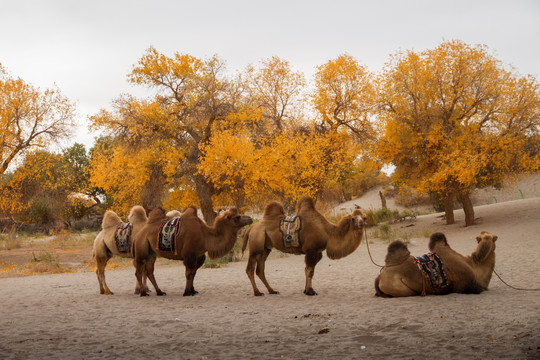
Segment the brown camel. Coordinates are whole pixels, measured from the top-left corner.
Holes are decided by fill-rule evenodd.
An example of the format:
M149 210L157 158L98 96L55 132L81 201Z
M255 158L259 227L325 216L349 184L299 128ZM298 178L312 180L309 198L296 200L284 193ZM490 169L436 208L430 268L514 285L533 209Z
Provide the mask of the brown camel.
M109 259L113 256L118 256L126 258L133 258L133 238L145 225L147 218L145 210L142 206L134 206L131 210L128 219L129 223L123 223L117 214L110 210L105 213L102 222L102 229L95 239L93 247L93 257L95 258L97 267L96 272L101 294L113 294L107 285L105 279L105 268ZM140 290L137 282L135 292L139 294Z
M229 209L215 219L215 224L211 227L207 226L197 215L197 208L189 207L179 216L179 224L176 236L172 241L171 250L163 250L158 242L159 238L166 226L167 218L163 209L158 208L151 211L146 225L135 239L135 261L137 282L141 285L143 273L147 275L154 287L158 296L166 295L157 285L154 275L154 264L157 256L175 260L183 260L185 267L186 284L184 296L192 296L198 293L194 288L193 283L197 270L204 264L206 251L212 260L223 256L230 252L236 242L238 231L243 227L252 223L251 217L239 214L236 208ZM143 296L148 296L146 288L139 293Z
M431 234L429 246L431 253L437 255L440 261L426 265L422 264L427 255L419 258L412 257L406 245L400 241L395 241L388 246L388 250L385 260L385 266L375 280L376 295L383 297L398 297L430 294L435 295L441 295L451 293L472 293L477 294L488 289L495 265L495 243L498 237L484 230L476 239L478 244L476 250L469 256L463 256L452 249L449 245L444 234L440 233ZM444 272L439 272L437 268L442 268Z
M321 214L315 209L314 202L310 197L302 197L296 202L296 217L285 217L284 207L279 203L274 201L267 204L261 221L252 226L244 236L243 252L249 242L249 258L246 271L252 285L255 297L263 295L255 285L254 271L271 294L279 294L268 283L265 276L265 262L273 247L282 252L305 256L305 270L306 282L304 291L306 295L317 295L312 286L312 280L316 264L322 259L322 251L326 250L327 256L331 259L339 259L352 253L358 247L362 240L366 217L360 210L356 209L353 213L342 218L337 225L332 224ZM296 229L296 232L288 232L287 227Z

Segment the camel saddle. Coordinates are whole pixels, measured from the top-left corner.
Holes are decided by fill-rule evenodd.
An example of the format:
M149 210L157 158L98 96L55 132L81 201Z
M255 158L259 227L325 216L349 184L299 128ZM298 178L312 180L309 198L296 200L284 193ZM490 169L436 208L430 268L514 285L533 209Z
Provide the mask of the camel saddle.
M180 219L178 216L163 223L162 224L158 233L158 239L157 243L156 250L162 251L175 252L175 239L180 230Z
M121 223L118 225L114 235L114 237L117 249L120 253L127 253L131 251L132 244L131 240L131 236L133 227L133 224L128 222L129 223Z
M440 258L437 254L433 253L429 253L418 257L415 257L414 260L417 265L422 272L429 281L431 287L435 289L439 288L443 288L448 286L448 280L444 268L443 264Z
M285 248L297 248L303 246L300 238L300 231L302 228L302 221L300 216L286 216L280 220L279 229L282 235L283 244Z

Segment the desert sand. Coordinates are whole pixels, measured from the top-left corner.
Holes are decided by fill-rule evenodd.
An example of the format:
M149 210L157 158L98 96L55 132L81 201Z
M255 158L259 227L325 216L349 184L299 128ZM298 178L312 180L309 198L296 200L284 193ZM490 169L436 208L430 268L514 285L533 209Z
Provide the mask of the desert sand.
M134 270L129 268L106 272L108 284L115 295L100 295L96 275L92 272L7 278L0 279L0 359L248 359L517 359L540 358L540 292L516 290L505 285L494 275L489 290L478 295L450 294L452 295L386 299L374 297L373 281L380 269L369 259L366 243L362 242L358 250L342 260L330 260L326 257L317 265L313 284L318 296L304 296L304 257L273 253L266 264L266 272L269 282L280 294L255 297L245 271L247 252L243 260L219 269L200 269L195 280L195 287L200 293L193 297L182 297L185 282L183 265L179 262L157 262L155 274L158 282L167 295L159 298L152 291L151 296L142 298L133 294ZM409 249L414 256L426 253L428 240L423 233L443 231L453 249L468 255L475 249L475 237L484 229L498 235L496 271L507 283L520 288L540 288L540 197L476 206L477 225L463 228L463 211L456 211L456 225L445 225L439 214L426 215L394 225L397 231L410 234ZM368 233L369 246L375 262L383 264L388 242L375 238Z

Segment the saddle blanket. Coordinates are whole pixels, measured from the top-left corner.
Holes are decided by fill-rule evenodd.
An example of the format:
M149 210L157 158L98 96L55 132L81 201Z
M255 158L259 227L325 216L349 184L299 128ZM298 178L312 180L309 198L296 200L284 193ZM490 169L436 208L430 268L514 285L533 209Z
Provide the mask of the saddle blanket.
M282 235L283 244L285 248L296 248L302 246L300 235L300 231L302 228L302 224L301 217L297 216L288 216L281 219L279 225L279 229Z
M158 239L157 243L156 250L163 251L175 252L175 239L180 230L180 217L176 217L163 223L160 228L158 235Z
M133 226L133 224L129 223L120 223L117 228L115 232L114 237L117 249L121 253L127 253L131 251L131 237Z
M432 288L443 288L447 286L448 282L442 261L438 255L434 253L429 253L415 258L415 262L419 268L429 281Z

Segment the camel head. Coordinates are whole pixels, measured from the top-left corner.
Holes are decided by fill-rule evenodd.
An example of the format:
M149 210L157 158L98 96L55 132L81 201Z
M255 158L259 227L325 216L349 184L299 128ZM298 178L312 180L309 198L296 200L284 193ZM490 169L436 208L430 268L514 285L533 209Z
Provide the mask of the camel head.
M478 245L476 249L472 255L473 260L478 263L482 262L489 257L489 255L493 254L496 247L495 243L498 238L498 236L492 234L486 231L482 231L480 235L476 237L476 240Z
M485 231L482 231L480 235L476 237L477 242L478 244L482 241L490 241L494 243L498 238L498 236L494 235L489 232Z
M355 209L351 215L351 220L350 218L352 228L358 230L363 230L366 225L367 217L360 209Z
M351 230L357 232L359 232L362 236L362 232L366 224L367 217L360 209L355 209L352 214L346 216L341 219L338 225L339 233L342 235L344 235Z
M228 224L235 229L239 229L243 227L252 223L253 221L251 217L247 215L240 214L236 208L231 208L222 213L224 214L218 216L215 221L215 224Z

